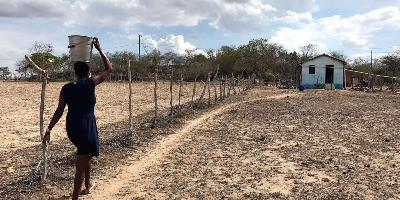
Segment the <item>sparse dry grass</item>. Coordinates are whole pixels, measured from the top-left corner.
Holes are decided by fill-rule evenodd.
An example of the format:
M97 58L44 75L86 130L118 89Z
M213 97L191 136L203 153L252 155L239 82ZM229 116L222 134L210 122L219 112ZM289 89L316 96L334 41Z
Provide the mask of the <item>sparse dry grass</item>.
M31 146L40 144L39 127L39 114L40 92L41 87L40 83L16 82L0 82L0 89L1 93L0 104L0 137L3 141L0 145L0 153L4 153ZM125 121L128 119L128 83L105 83L98 86L96 91L97 101L95 112L97 119L98 126L101 127L118 122ZM133 117L150 111L154 109L153 92L154 85L151 82L133 83ZM57 106L59 92L65 83L49 83L46 90L45 123L45 127L50 122L51 117ZM160 81L159 86L159 104L159 109L165 109L169 107L170 95L168 81ZM65 114L60 121L52 131L52 140L66 139L65 126ZM191 101L193 83L184 83L182 88L181 105ZM173 89L174 96L173 101L174 105L178 105L178 92L179 88L177 83L175 83ZM197 87L196 98L199 98L203 85L197 82Z
M0 109L5 115L0 116L4 122L0 126L2 141L0 152L0 198L23 199L45 199L59 197L70 191L74 170L75 149L66 137L64 116L53 132L50 148L51 153L49 179L43 186L40 182L38 174L33 174L41 157L40 142L38 130L38 108L39 100L40 84L33 83L0 82L0 87L4 88L5 92ZM146 150L147 145L156 138L172 132L172 128L178 126L188 117L202 110L193 110L189 109L192 91L192 83L185 83L182 89L181 103L183 106L181 111L169 117L169 82L159 82L159 100L160 120L156 128L152 127L150 122L153 116L153 83L134 83L133 91L134 117L134 133L136 137L132 138L128 133L127 129L128 109L127 110L128 88L128 83L104 83L97 88L97 98L96 113L100 135L101 158L94 163L94 177L112 171L118 167L115 163L123 163L124 159L133 152L137 155ZM46 125L56 107L59 91L64 83L50 83L47 88L46 104ZM177 105L178 85L174 84L174 105ZM198 82L195 100L199 98L202 85ZM19 111L17 106L24 106Z
M400 100L398 96L341 91L308 91L299 96L275 100L262 100L246 103L231 109L199 127L175 150L159 165L151 167L138 180L134 180L122 190L118 198L177 199L302 199L398 199L400 194L399 183L400 172L399 161ZM250 96L263 96L265 93L250 94Z
M347 91L333 91L311 90L283 99L262 99L269 96L292 94L292 91L263 88L249 91L246 96L234 97L217 106L222 107L231 102L244 102L217 114L212 120L207 120L190 130L188 135L182 139L176 147L168 147L172 151L141 173L139 178L128 179L115 198L128 199L219 199L223 198L234 199L400 199L399 179L400 175L399 155L400 101L399 96L383 93L375 94ZM108 83L98 89L97 95L98 99L97 114L103 134L101 159L95 165L94 177L101 177L100 183L118 175L123 167L130 166L127 160L141 160L145 152L152 152L153 144L180 130L180 125L188 118L195 118L203 113L195 111L185 112L185 118L169 119L174 126L152 129L143 125L151 116L153 91L150 83L136 83L134 91L140 91L141 98L134 97L134 102L140 102L140 110L135 111L135 129L139 136L138 145L126 144L125 130L127 117L126 94L127 84ZM58 199L70 191L73 174L73 148L60 135L52 147L54 152L51 169L50 182L45 187L28 185L24 179L30 177L28 172L36 162L40 153L39 146L32 142L33 153L25 153L24 148L18 144L29 140L22 138L13 149L7 150L13 159L25 161L7 161L5 156L0 156L3 167L11 163L17 170L12 175L3 171L1 181L17 180L11 184L0 182L0 194L6 194L11 198L34 199L53 198ZM55 98L62 84L58 83L50 86L55 88L51 96ZM25 103L30 99L27 97L19 103L9 102L14 105L33 105ZM26 83L12 89L25 92ZM161 103L164 109L169 106L168 96ZM168 83L164 84L162 92L168 94ZM32 120L38 115L25 112ZM191 86L187 86L185 94L191 93ZM190 95L184 95L184 101L190 100ZM10 123L18 123L19 119L14 121L7 117ZM29 92L36 94L40 89L36 85L36 92ZM1 193L4 186L10 188ZM13 99L14 95L9 95L7 99ZM31 135L36 138L37 131ZM47 107L47 113L53 111ZM1 132L6 139L8 135ZM59 134L63 133L62 125Z

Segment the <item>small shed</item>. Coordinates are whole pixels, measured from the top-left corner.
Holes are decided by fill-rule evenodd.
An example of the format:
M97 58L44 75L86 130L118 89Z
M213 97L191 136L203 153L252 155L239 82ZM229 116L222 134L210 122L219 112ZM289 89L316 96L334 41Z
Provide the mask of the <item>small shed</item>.
M301 65L301 69L299 85L305 89L343 89L345 86L344 82L345 82L345 71L346 62L337 58L324 54L322 54L313 58L306 62Z

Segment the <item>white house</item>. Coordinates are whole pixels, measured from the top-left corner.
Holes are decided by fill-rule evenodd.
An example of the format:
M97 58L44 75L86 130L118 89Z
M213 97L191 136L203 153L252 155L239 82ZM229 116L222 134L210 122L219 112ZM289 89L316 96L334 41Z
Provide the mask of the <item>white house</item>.
M306 89L325 88L329 88L344 89L344 69L346 62L342 60L336 58L325 54L322 54L302 64L301 68L300 87Z

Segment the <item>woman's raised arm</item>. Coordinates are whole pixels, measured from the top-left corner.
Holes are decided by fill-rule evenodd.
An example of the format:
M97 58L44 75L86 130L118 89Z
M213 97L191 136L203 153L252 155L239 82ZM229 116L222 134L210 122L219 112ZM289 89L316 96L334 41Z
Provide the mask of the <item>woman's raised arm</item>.
M96 49L98 50L101 57L103 61L105 68L103 71L98 74L92 76L91 78L96 86L103 82L111 73L112 71L112 65L108 58L102 50L99 42L97 38L96 38L93 43Z

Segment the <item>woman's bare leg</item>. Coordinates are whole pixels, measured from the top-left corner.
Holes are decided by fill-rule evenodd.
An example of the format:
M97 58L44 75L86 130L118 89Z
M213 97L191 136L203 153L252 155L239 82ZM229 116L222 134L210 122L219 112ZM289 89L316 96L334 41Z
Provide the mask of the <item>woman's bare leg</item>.
M90 176L91 170L91 159L90 157L87 166L86 164L85 173L85 186L87 190L89 190L91 186Z
M92 155L77 155L76 164L76 170L74 182L74 188L72 196L72 200L77 200L81 191L81 189L85 173L85 170L90 160L91 156Z

